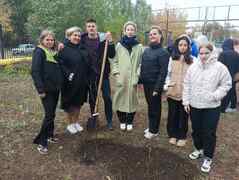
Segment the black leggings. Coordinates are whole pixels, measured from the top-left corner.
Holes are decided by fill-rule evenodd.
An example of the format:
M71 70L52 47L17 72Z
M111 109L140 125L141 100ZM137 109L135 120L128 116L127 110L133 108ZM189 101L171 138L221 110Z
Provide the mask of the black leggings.
M217 108L212 108L202 109L192 108L191 106L191 111L192 130L192 134L194 145L199 151L200 149L204 150L204 154L206 157L213 158L214 150L215 152L216 140L216 132L218 123L220 116L220 111L219 107Z
M54 125L55 113L57 105L59 94L58 90L57 92L50 92L46 93L46 97L42 98L42 103L44 108L45 114L42 124L41 129L39 133L34 140L34 142L33 143L42 145L43 146L47 146L47 139L54 136Z
M130 113L123 112L119 111L117 111L117 115L119 119L120 123L134 124L133 123L134 117L136 112Z

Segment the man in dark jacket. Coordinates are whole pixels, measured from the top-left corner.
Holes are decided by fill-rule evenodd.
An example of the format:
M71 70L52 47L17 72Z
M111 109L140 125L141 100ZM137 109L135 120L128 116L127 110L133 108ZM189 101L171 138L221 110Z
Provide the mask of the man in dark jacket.
M105 108L105 112L107 123L107 127L112 130L112 105L111 92L109 76L110 70L110 64L108 58L113 58L115 55L115 48L112 39L111 33L107 32L105 35L105 39L101 41L101 39L98 32L97 31L97 27L96 22L94 19L90 19L86 21L86 33L82 34L81 37L81 45L85 47L89 53L90 58L92 67L92 72L90 76L89 95L89 101L90 105L91 113L93 113L95 105L95 103L97 92L97 87L100 75L101 67L103 59L105 43L107 39L109 42L108 48L107 59L105 66L103 82L102 87L102 93L104 101Z
M234 43L233 39L226 39L223 43L222 47L223 51L220 55L219 57L219 61L226 65L231 75L232 79L233 79L234 79L235 75L238 71L239 63L239 55L234 49ZM221 112L232 112L236 111L236 107L237 101L235 85L236 85L236 82L233 80L232 85L232 87L225 97L223 98L221 106ZM230 103L230 107L228 107L229 105Z

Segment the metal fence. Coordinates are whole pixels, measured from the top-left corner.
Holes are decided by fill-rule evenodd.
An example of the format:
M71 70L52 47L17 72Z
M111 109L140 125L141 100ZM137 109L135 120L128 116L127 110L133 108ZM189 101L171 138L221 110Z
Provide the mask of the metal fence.
M13 58L26 57L32 56L32 51L33 53L34 48L29 49L23 48L5 48L4 51L4 58L1 59L9 59Z
M3 49L3 51L2 56L3 58L0 57L0 65L7 65L12 64L23 61L30 61L32 58L32 52L33 50L26 51L26 49L20 48L7 48Z

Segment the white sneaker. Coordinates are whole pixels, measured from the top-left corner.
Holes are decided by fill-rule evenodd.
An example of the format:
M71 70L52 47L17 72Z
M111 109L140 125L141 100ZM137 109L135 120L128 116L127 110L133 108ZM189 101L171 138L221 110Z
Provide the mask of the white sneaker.
M208 158L205 158L201 167L201 171L206 173L210 172L211 169L212 159Z
M232 112L236 112L238 110L235 108L228 108L224 111L229 113Z
M67 130L72 134L73 134L77 133L77 129L76 129L74 124L70 124L67 126Z
M126 124L124 123L120 123L120 129L122 130L126 130Z
M48 154L48 148L41 145L38 145L37 147L37 151L38 150L40 154Z
M155 134L148 131L148 132L144 134L144 137L148 139L150 139L154 137L158 136L158 133Z
M144 130L144 133L148 133L149 132L149 128L148 128Z
M127 127L127 131L132 131L133 129L133 125L132 124L128 124Z
M179 147L181 147L185 146L187 141L185 139L182 139L178 140L176 145Z
M74 125L76 130L79 132L83 131L83 128L79 123L75 123Z
M177 139L175 138L170 138L169 141L170 144L176 145L177 143Z
M190 152L189 157L191 160L195 160L203 156L203 150L196 150L198 149L194 150L191 154Z

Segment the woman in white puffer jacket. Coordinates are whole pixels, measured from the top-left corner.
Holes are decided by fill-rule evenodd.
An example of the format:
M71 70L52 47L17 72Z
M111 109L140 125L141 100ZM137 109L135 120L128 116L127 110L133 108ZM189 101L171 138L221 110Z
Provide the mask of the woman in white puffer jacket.
M204 155L204 159L203 163L201 167L201 171L205 172L209 172L211 168L212 160L215 149L216 141L216 131L218 123L220 116L220 106L222 98L225 96L231 87L231 78L230 74L225 65L217 61L218 55L217 53L213 51L213 45L209 44L204 44L199 47L199 61L192 64L189 68L187 72L184 80L183 95L183 104L187 112L190 113L192 124L192 134L194 145L196 149L189 155L190 159L197 159Z

